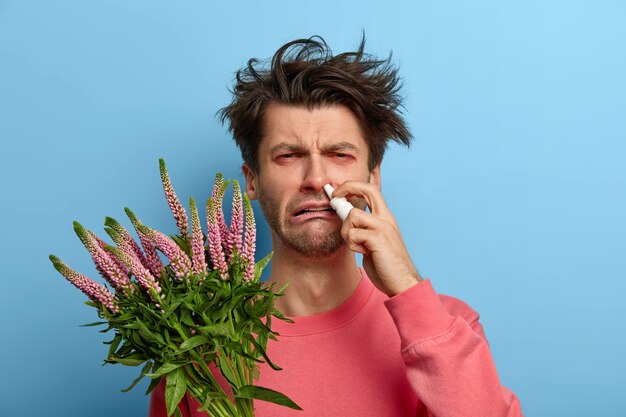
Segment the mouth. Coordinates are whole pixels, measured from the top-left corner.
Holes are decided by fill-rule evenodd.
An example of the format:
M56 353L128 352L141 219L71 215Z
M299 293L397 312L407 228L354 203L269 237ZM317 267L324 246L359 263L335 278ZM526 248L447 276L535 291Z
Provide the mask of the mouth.
M322 206L324 207L313 207L307 208L297 211L294 215L294 217L296 217L304 215L310 215L321 214L325 212L334 212L334 211L331 207L327 206Z

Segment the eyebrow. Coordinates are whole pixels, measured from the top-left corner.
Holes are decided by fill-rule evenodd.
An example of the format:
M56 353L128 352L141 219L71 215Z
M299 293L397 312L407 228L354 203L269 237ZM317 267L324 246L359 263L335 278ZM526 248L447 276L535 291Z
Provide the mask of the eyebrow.
M352 151L358 154L359 152L359 148L353 144L349 142L345 141L340 141L342 142L333 143L326 146L322 147L322 152L331 152L348 151ZM304 147L298 144L289 143L285 142L281 142L270 149L270 153L274 153L278 151L301 152L305 152L306 150Z

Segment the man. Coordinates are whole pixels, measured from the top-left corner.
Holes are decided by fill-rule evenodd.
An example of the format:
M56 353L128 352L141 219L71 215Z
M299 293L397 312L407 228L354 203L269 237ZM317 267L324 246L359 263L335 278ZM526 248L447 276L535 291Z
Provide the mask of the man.
M235 140L242 151L246 190L251 199L257 199L270 227L274 254L269 282L289 284L285 296L277 300L277 307L296 323L274 322L274 329L280 333L279 341L268 346L268 355L284 369L277 372L263 366L258 384L285 393L303 408L302 413L261 401L255 403L257 416L301 416L454 417L522 416L519 401L512 392L501 386L477 314L460 300L435 294L429 279L423 280L413 264L398 227L381 194L381 160L389 139L409 145L411 136L399 112L398 73L387 61L376 60L364 53L364 39L357 51L333 56L322 38L293 41L278 49L267 70L254 59L237 76L233 102L222 110L222 121L228 121ZM346 196L355 206L343 224L331 207L322 187L327 183L335 187L334 196ZM156 389L151 400L151 417L163 415L163 389ZM183 415L200 416L192 399L182 406ZM363 254L363 269L358 267L354 253Z

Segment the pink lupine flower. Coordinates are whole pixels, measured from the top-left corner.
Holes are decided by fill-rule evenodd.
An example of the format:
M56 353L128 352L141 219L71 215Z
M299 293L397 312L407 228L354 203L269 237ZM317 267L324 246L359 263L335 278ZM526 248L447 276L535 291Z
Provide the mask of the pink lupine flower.
M160 159L159 161L161 178L166 199L176 221L182 237L188 236L188 220L186 212L179 200L171 183L164 160Z
M228 279L228 268L222 248L221 235L219 225L217 222L217 212L218 210L214 202L212 197L207 200L206 208L207 220L209 251L214 268L219 271L222 279Z
M103 286L83 275L73 270L60 259L54 255L50 255L49 257L57 271L61 273L67 280L84 293L88 298L94 302L102 304L107 310L114 314L119 312L119 308L115 302L115 298L113 294Z
M125 275L128 275L130 271L129 270L125 263L123 262L114 254L109 253L109 256L113 262L115 262L121 271L123 271ZM88 231L98 244L99 247L105 250L108 245L109 247L108 243L103 240L94 233L90 231ZM100 270L98 271L102 273Z
M242 245L243 221L243 211L241 190L237 180L233 180L233 197L232 206L231 223L228 244L231 250L231 254L229 256L229 262L233 262L233 253L236 252L241 257Z
M74 228L76 233L91 255L93 260L102 276L111 284L116 291L123 290L132 290L131 282L126 272L119 267L117 263L113 260L113 256L99 245L93 233L89 231L77 222L74 222Z
M154 276L159 277L164 269L163 264L156 250L155 246L148 237L141 232L140 227L142 224L133 212L129 208L125 208L126 213L134 227L139 237L143 249L145 253L146 261L144 264Z
M193 198L190 198L190 205L192 229L191 241L192 263L192 270L196 275L205 274L207 266L205 257L204 238L200 223L199 215L197 207Z
M139 225L139 229L169 260L176 277L180 278L187 277L191 271L192 266L191 261L184 251L173 241L164 234L156 230L150 228L144 225Z
M252 281L254 278L254 274L255 260L254 260L256 241L256 225L253 210L248 196L244 192L245 226L245 234L242 253L242 259L245 265L244 276L244 280L248 282Z
M230 235L230 231L226 223L223 211L223 197L230 181L224 182L223 175L218 172L215 178L213 193L212 194L213 204L215 208L216 218L216 222L219 227L220 239L225 253L230 260L232 249L229 243L231 240Z
M157 303L161 301L161 289L156 279L144 265L142 265L138 258L132 253L132 249L128 247L123 247L115 248L111 246L107 246L107 250L114 254L123 261L135 277L140 287L150 295Z
M137 243L133 238L128 230L113 218L107 217L105 219L105 225L109 228L115 231L118 237L119 242L117 241L111 236L116 244L121 247L122 245L126 245L139 260L144 266L148 267L149 263L141 249Z

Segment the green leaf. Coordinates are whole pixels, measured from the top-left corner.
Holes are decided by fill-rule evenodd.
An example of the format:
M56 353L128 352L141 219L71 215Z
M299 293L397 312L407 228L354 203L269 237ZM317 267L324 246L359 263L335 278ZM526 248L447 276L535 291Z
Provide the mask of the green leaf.
M86 324L81 325L78 327L88 327L97 326L109 323L105 321L100 321L98 322L94 322Z
M251 385L247 385L240 388L237 392L235 396L241 398L255 399L269 402L288 407L297 410L301 410L303 409L285 395L276 391L263 387Z
M114 354L118 357L124 357L132 352L133 348L130 342L126 340L124 340L122 346L118 348L118 350Z
M293 320L290 319L283 315L279 310L275 309L272 310L271 315L279 319L288 323L293 323Z
M110 342L108 342L110 345L107 357L107 359L111 359L112 355L113 356L122 340L122 337L118 332Z
M167 415L170 416L174 413L178 405L185 394L186 386L183 370L178 368L167 375L166 380L165 395Z
M146 375L150 377L155 378L160 377L171 372L184 365L184 363L166 363L160 367L154 372Z
M195 327L196 324L195 324L191 315L191 310L187 309L180 311L180 319L182 323L192 327ZM187 308L188 308L192 307L187 305ZM183 303L186 304L188 303Z
M204 336L194 336L184 341L180 346L178 353L181 353L189 350L201 345L206 344L210 341Z
M229 401L228 397L222 393L215 391L212 386L209 386L203 390L199 398L203 398L204 400L200 407L197 411L201 412L205 411L206 412L211 404L215 399L220 399L224 401Z
M139 333L142 338L151 343L157 342L161 345L165 344L164 343L163 338L158 334L152 333L144 323L137 317L136 323L137 322Z
M152 379L145 393L146 396L152 392L160 383L162 379L162 377L160 377Z
M277 293L283 295L288 286L289 286L290 282L287 282L281 286Z
M168 317L179 307L181 303L180 301L177 301L173 303L166 309L165 313L163 313L163 317L164 319Z
M260 354L264 358L266 362L272 369L277 370L282 370L282 368L272 362L269 358L264 348L256 341L252 335L246 334L247 335L243 335L244 339L248 340L253 344L255 348L255 352Z
M203 326L198 328L198 332L205 333L212 335L223 336L230 336L230 326L226 323L218 323L218 324Z
M263 270L267 265L270 261L273 255L273 251L272 250L269 254L255 264L254 271L254 275L256 280L260 277Z
M132 382L130 386L125 389L122 390L122 392L128 392L137 385L138 382L145 377L147 373L150 369L152 365L151 361L147 361L145 365L142 369L138 377Z
M170 235L170 238L184 251L189 255L190 255L191 247L186 238L184 238L178 235Z
M128 366L136 366L140 365L147 360L139 353L135 353L124 357L113 357L107 360L107 361L111 362L118 363Z
M242 344L237 342L230 341L225 344L224 347L232 350L231 357L235 358L235 355L239 355L251 360L255 362L262 363L263 361L252 355L257 353L255 351L248 353L243 349ZM281 368L277 369L280 370Z
M225 354L217 355L218 362L217 364L222 374L226 379L231 386L236 386L235 382L236 380L231 368L230 362L227 359Z

